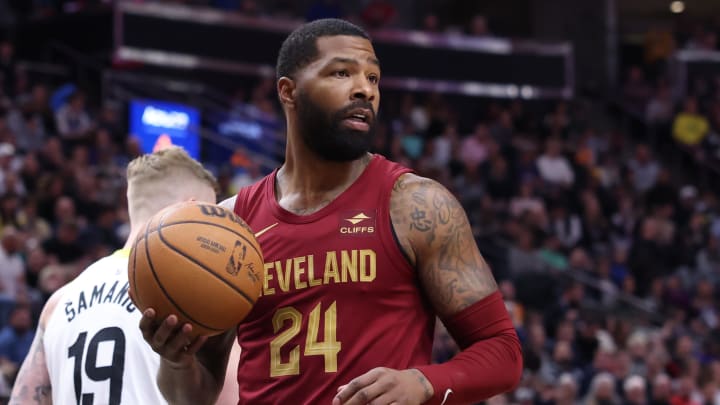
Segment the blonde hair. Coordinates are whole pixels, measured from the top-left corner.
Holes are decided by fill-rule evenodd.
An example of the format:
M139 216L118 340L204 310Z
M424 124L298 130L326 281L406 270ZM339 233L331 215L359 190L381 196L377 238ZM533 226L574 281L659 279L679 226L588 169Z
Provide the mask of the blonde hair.
M218 188L218 184L215 176L203 167L201 163L189 156L185 150L176 146L171 146L149 154L141 155L130 162L127 168L127 182L128 186L127 195L131 224L138 224L145 221L161 209L174 203L191 199L214 203Z
M205 182L212 187L217 190L217 181L214 175L207 170L197 161L191 157L183 148L176 146L170 146L149 154L145 154L136 158L129 163L127 169L127 178L128 184L135 182L152 182L165 178L169 172L186 170L198 180Z

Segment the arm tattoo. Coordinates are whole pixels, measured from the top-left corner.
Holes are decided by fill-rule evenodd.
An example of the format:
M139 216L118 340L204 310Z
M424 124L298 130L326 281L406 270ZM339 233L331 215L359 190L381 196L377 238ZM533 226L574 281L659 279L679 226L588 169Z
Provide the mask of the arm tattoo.
M424 389L424 393L426 400L432 397L431 386L431 385L427 379L423 374L423 373L416 369L412 369L412 370L416 375L418 378L418 380L423 387Z
M434 181L411 175L404 175L396 182L391 200L391 215L393 224L400 240L401 246L417 270L425 292L441 317L450 316L462 310L495 291L497 286L490 270L478 249L464 209L450 192Z
M42 404L45 400L46 399L50 397L51 389L50 385L44 385L40 386L36 386L35 389L35 395L33 398L38 404Z
M51 388L44 349L44 329L39 327L29 352L18 373L12 393L8 405L38 404L39 405L52 404Z

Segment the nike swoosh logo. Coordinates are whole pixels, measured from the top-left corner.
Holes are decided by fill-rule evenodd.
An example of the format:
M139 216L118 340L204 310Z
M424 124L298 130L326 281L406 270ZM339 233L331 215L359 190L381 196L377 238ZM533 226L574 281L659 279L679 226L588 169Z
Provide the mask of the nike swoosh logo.
M447 402L449 395L454 393L452 389L447 389L445 392L443 400L441 404L442 405L443 405Z
M255 236L256 238L260 236L276 226L280 224L276 222L276 223L273 224L255 233Z

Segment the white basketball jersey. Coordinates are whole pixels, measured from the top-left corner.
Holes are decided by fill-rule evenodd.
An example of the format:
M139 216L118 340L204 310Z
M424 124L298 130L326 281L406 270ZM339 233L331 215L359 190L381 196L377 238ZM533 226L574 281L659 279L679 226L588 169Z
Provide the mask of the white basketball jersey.
M94 263L63 289L62 294L46 325L43 343L52 387L52 398L55 405L71 405L166 404L156 385L156 376L159 366L160 358L143 339L139 326L141 313L133 304L128 293L129 286L127 272L129 250L118 250L113 254Z

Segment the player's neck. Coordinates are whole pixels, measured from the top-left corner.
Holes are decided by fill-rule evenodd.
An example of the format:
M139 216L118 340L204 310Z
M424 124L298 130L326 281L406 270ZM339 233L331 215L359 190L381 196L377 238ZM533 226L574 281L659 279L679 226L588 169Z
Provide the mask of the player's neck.
M307 156L300 158L288 155L285 162L278 172L278 177L281 181L282 185L292 191L323 192L330 191L350 185L360 176L371 160L371 154L365 154L361 158L347 162L331 162Z
M323 160L310 153L293 153L293 149L289 147L286 154L286 161L277 173L275 188L276 192L276 197L283 207L292 211L302 211L318 209L327 204L350 186L363 172L371 160L371 154L365 154L361 158L347 162L334 162Z
M133 226L131 223L131 230L125 243L123 247L123 249L130 249L132 248L133 244L136 239L139 232L139 227Z

